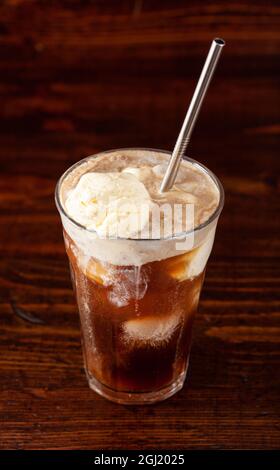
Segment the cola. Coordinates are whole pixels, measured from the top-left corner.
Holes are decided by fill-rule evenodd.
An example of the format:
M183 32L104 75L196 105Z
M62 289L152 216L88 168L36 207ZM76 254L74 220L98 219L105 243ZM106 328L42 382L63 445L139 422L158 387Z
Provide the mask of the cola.
M86 374L91 388L108 399L125 404L138 403L152 403L169 397L182 388L188 367L193 323L205 274L205 267L213 245L217 221L223 204L222 186L211 172L207 173L211 180L205 179L201 170L201 182L216 185L218 197L216 207L209 195L209 213L205 213L205 221L193 227L192 243L188 249L180 247L174 234L166 239L109 239L100 236L96 230L88 229L67 213L65 201L68 194L76 198L72 191L83 174L90 174L94 169L95 156L76 165L63 175L57 188L56 200L62 219L65 244L70 264L71 275L81 321L82 343ZM127 159L135 165L141 155L140 165L145 164L146 185L149 189L147 163L151 160L151 168L162 161L159 154L152 159L147 150L141 150L134 156L133 152L119 159L122 166L130 168ZM190 188L192 183L189 174L193 164L191 160L187 172ZM80 194L92 191L91 186L87 186ZM113 153L115 166L119 172L118 160ZM196 166L193 170L196 179L198 170ZM207 210L207 198L202 201ZM105 157L101 154L101 164Z

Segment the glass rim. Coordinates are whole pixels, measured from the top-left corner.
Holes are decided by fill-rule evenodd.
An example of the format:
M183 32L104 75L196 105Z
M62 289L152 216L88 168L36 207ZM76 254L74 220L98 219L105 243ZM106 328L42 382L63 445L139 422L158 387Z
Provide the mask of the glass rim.
M171 156L172 152L165 150L141 147L129 147L125 148L120 148L102 151L95 154L93 154L82 159L70 166L61 176L56 184L55 193L55 202L59 213L64 215L67 219L77 227L86 231L86 232L96 234L97 238L101 238L95 230L86 228L86 227L78 222L69 215L64 208L60 196L60 191L62 183L69 174L79 166L84 163L93 158L115 152L136 151L148 151L158 153L162 153ZM149 238L145 239L141 238L134 238L114 237L113 240L128 240L138 242L145 241L168 240L178 239L193 233L198 232L209 225L217 218L218 218L223 208L225 196L223 187L218 177L210 170L206 166L194 159L184 155L183 159L198 167L212 179L218 188L220 198L218 205L214 211L207 220L193 229L176 234L169 237L155 239Z

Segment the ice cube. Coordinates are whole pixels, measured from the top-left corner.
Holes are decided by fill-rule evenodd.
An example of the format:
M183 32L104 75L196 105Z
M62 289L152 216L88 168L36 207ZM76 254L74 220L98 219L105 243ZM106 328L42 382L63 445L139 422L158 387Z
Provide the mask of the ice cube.
M214 233L213 236L209 236L206 241L194 250L179 257L178 256L178 260L174 260L174 263L170 263L168 270L169 275L174 279L181 281L195 277L202 273L206 265L208 259L210 255L214 239Z
M142 267L124 267L118 271L118 275L115 276L111 286L111 290L108 295L110 302L119 307L122 307L128 305L130 301L142 299L147 291L149 279L149 270Z
M92 258L91 258L89 262L87 263L86 272L87 277L92 280L98 284L105 286L111 285L113 281L113 274L112 269L111 269L107 266L105 266L105 263L99 262L98 262Z
M172 314L165 317L148 316L126 321L123 326L123 329L125 340L133 345L144 346L149 345L153 347L156 347L169 340L176 329L179 325L181 317L181 314Z

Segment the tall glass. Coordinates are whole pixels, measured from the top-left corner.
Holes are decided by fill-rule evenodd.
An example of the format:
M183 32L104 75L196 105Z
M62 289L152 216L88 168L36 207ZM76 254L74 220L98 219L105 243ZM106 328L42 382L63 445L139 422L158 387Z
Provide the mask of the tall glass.
M194 160L185 158L190 162L211 177L219 192L219 205L209 219L197 228L175 237L164 239L100 239L95 232L86 229L67 215L63 205L63 185L67 184L78 167L87 170L89 160L103 154L106 159L106 152L80 161L65 172L60 179L56 188L56 202L62 221L65 244L70 263L71 275L81 320L82 341L85 369L89 385L94 391L113 401L124 404L140 404L157 402L166 399L182 388L187 372L191 342L192 324L197 307L204 278L206 264L212 248L217 222L224 203L224 193L220 182L212 172ZM169 154L160 150L140 149L125 149L131 152ZM182 237L192 239L192 246L187 250L180 247ZM166 254L160 261L154 261L149 254L156 252ZM115 255L121 253L126 262L119 264L114 263ZM134 265L138 253L144 261L141 265ZM131 253L134 261L130 263Z

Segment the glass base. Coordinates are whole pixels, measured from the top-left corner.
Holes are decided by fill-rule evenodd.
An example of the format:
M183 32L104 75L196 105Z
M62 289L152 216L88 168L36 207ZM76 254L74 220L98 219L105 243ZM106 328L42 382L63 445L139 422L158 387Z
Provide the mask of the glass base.
M97 393L107 399L116 403L127 405L136 405L151 404L162 401L170 397L176 393L181 390L184 384L186 376L186 370L174 381L166 387L156 391L152 392L123 392L112 389L104 385L95 378L91 376L86 372L87 377L90 388Z

